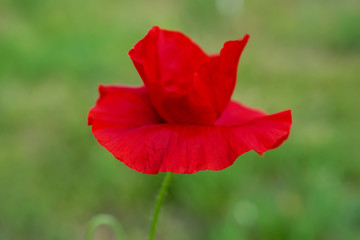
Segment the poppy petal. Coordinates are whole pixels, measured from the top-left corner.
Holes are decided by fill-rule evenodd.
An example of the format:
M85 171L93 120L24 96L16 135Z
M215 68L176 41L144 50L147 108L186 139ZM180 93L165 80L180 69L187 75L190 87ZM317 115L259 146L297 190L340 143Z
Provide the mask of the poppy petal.
M276 114L269 115L253 120L248 123L238 127L233 127L234 135L239 139L243 141L252 149L261 154L271 149L273 149L279 146L289 137L290 129L292 124L291 113L290 109Z
M144 125L162 123L163 121L152 106L145 87L134 87L108 86L99 85L99 90L100 96L95 106L90 109L88 116L88 125L92 125L94 121L102 121L103 123L114 124L123 128L131 128Z
M235 86L239 59L247 43L250 36L247 33L241 40L227 41L221 50L219 55L211 56L208 61L203 64L198 70L195 75L194 83L194 87L202 99L207 99L208 104L215 110L217 114L216 118L220 116L229 102Z
M257 109L248 107L244 105L234 101L230 101L220 117L217 120L215 124L217 125L224 126L238 126L246 123L250 121L267 115L264 111Z
M278 147L288 138L292 123L291 109L274 114L268 115L262 111L257 109L251 108L233 101L231 101L223 113L221 117L217 120L216 125L221 126L231 126L234 131L233 132L240 140L245 142L249 147L259 153L263 153L270 149Z
M242 40L230 41L226 42L219 55L209 56L206 54L189 38L180 32L163 30L158 27L153 27L144 38L137 43L129 52L131 58L144 83L147 88L152 102L158 113L169 123L192 124L213 124L220 115L230 100L233 91L235 86L237 67L240 56L250 36L246 34Z
M213 123L217 117L213 110L204 105L199 97L192 98L199 95L193 88L193 82L194 74L199 67L209 58L192 40L180 32L163 30L158 27L153 27L144 38L135 45L129 52L131 58L144 83L148 90L152 103L162 117L169 123L190 123L199 122L204 123L209 122Z
M131 168L143 173L154 174L161 172L172 172L189 174L202 170L220 170L232 165L236 158L242 154L253 149L261 153L277 146L285 140L289 133L290 126L288 122L291 117L289 110L278 114L256 116L260 112L242 106L238 104L229 104L227 109L236 108L240 112L253 114L253 118L241 122L240 116L226 116L218 121L217 126L166 124L162 123L148 99L146 92L141 89L116 88L108 87L100 97L95 107L90 110L89 117L89 122L92 126L92 131L96 139L118 159ZM233 122L238 119L241 124L232 126L226 123L226 119Z
M172 91L176 90L180 91L186 89L192 84L194 72L198 69L200 65L208 59L208 56L202 51L200 47L193 42L190 38L180 32L161 29L156 26L151 29L145 37L141 40L129 51L129 55L147 87L151 86L151 84L159 84L166 89Z

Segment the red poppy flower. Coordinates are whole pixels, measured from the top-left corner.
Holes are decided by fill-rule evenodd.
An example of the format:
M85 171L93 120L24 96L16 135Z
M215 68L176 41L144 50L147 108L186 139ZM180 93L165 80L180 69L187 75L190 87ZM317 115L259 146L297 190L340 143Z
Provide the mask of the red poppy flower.
M250 35L245 35L242 40L227 41L218 55L206 55L191 39L179 32L164 30L154 26L144 38L128 52L145 85L141 87L99 86L100 97L88 114L88 124L92 126L92 131L98 142L114 155L119 160L135 170L148 174L155 174L159 172L172 172L188 174L203 170L221 170L233 164L237 157L246 152L253 150L261 154L282 144L288 137L292 123L290 110L268 115L263 112L229 100L235 87L238 61Z

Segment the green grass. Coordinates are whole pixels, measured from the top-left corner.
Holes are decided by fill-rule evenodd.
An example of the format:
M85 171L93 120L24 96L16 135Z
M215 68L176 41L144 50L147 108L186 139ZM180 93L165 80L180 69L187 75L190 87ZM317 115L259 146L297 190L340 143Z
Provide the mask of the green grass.
M292 108L294 124L289 140L281 147L260 157L252 152L241 156L231 168L218 172L202 172L191 175L175 175L159 221L158 239L259 240L315 240L360 239L360 161L359 143L360 37L359 33L360 5L356 0L336 1L245 1L244 8L235 15L221 15L214 1L201 0L171 1L117 1L111 0L99 1L1 0L0 5L0 239L57 239L82 239L87 221L95 214L106 213L114 215L122 224L128 240L145 239L149 229L152 210L163 175L144 175L127 168L97 143L86 124L87 111L97 99L97 84L141 84L141 80L127 55L128 50L154 25L184 31L209 53L218 52L225 40L241 38L246 31L252 36L240 62L235 99L271 113ZM112 239L108 228L99 228L97 239Z

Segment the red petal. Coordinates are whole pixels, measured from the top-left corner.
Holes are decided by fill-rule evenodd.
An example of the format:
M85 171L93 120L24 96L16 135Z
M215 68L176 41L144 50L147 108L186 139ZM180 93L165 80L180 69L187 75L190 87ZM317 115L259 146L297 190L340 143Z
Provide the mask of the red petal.
M187 88L192 82L194 73L204 61L208 59L207 55L189 38L180 32L164 30L157 27L153 27L144 38L137 43L129 52L129 54L146 85L157 83L173 91L173 87L180 91Z
M199 68L195 76L194 85L202 99L207 99L208 104L215 110L217 115L216 118L220 116L229 102L232 94L235 87L238 63L242 52L247 44L249 37L247 33L242 40L229 41L224 44L219 56L213 56Z
M266 116L266 113L261 110L256 109L248 107L242 104L232 101L229 102L229 103L222 114L217 120L215 124L217 125L228 126L232 126L241 125L248 122L261 117Z
M235 152L238 150L231 145L231 135L229 129L223 129L219 127L188 125L178 125L162 124L142 127L130 130L119 129L115 126L103 125L103 122L94 122L93 127L93 133L101 145L108 149L115 157L131 168L144 173L151 174L155 174L159 172L173 172L187 174L193 173L202 170L220 170L231 165L234 161L242 152ZM240 149L244 152L251 150L244 146Z
M292 123L291 110L288 110L274 114L268 115L260 110L250 108L235 102L230 102L221 117L217 120L216 125L223 126L231 126L234 134L238 139L242 141L250 148L260 153L263 153L279 146L288 138Z
M127 128L131 128L151 124L155 124L163 122L163 121L158 115L152 106L145 87L136 88L115 86L106 86L100 85L99 88L100 97L94 107L90 109L88 116L88 125L93 125L95 120L112 125L116 124L118 127Z
M96 105L89 113L89 118L95 138L118 159L131 168L143 173L154 174L161 172L193 173L202 170L221 170L231 165L239 155L253 149L259 152L263 152L279 145L286 139L289 133L291 122L290 110L272 115L264 115L258 111L234 103L230 104L222 117L218 121L216 126L186 125L162 124L148 99L145 92L141 89L119 88L108 88L102 89L102 95ZM250 118L245 116L245 120L240 116L229 114L234 111L241 113L249 113ZM236 126L228 126L231 121Z
M159 114L169 123L192 124L213 124L220 115L230 100L236 81L236 74L239 58L247 42L249 36L247 35L241 40L226 42L219 56L208 57L190 38L179 32L163 30L155 26L149 31L147 35L130 50L129 54L146 86L153 104Z
M144 82L148 90L152 101L159 114L168 122L173 123L177 122L186 123L197 121L200 122L206 122L217 117L213 112L202 105L198 99L192 99L191 95L197 95L197 93L192 93L193 77L195 72L204 62L208 60L208 56L189 38L180 32L163 30L158 27L153 27L144 38L140 41L130 50L129 54L136 68Z

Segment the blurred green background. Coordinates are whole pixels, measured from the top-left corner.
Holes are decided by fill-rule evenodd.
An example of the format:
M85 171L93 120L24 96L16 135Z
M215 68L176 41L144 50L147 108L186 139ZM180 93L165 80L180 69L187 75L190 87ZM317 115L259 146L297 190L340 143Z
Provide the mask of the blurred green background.
M145 175L129 169L98 144L86 123L87 112L98 97L97 84L125 84L138 85L142 82L126 52L154 25L182 31L193 39L209 53L217 53L226 40L241 38L246 32L252 36L240 62L237 86L233 98L271 113L292 108L294 125L289 139L283 146L260 157L254 152L244 154L231 167L219 172L206 171L190 175L175 175L160 218L157 239L252 240L317 240L360 239L360 98L360 2L356 0L292 0L256 1L234 0L183 0L179 1L157 0L150 1L140 0L125 1L117 0L0 0L0 240L82 239L87 221L97 213L113 214L122 224L128 240L146 239L157 192L164 175ZM108 227L100 227L94 239L113 239Z

